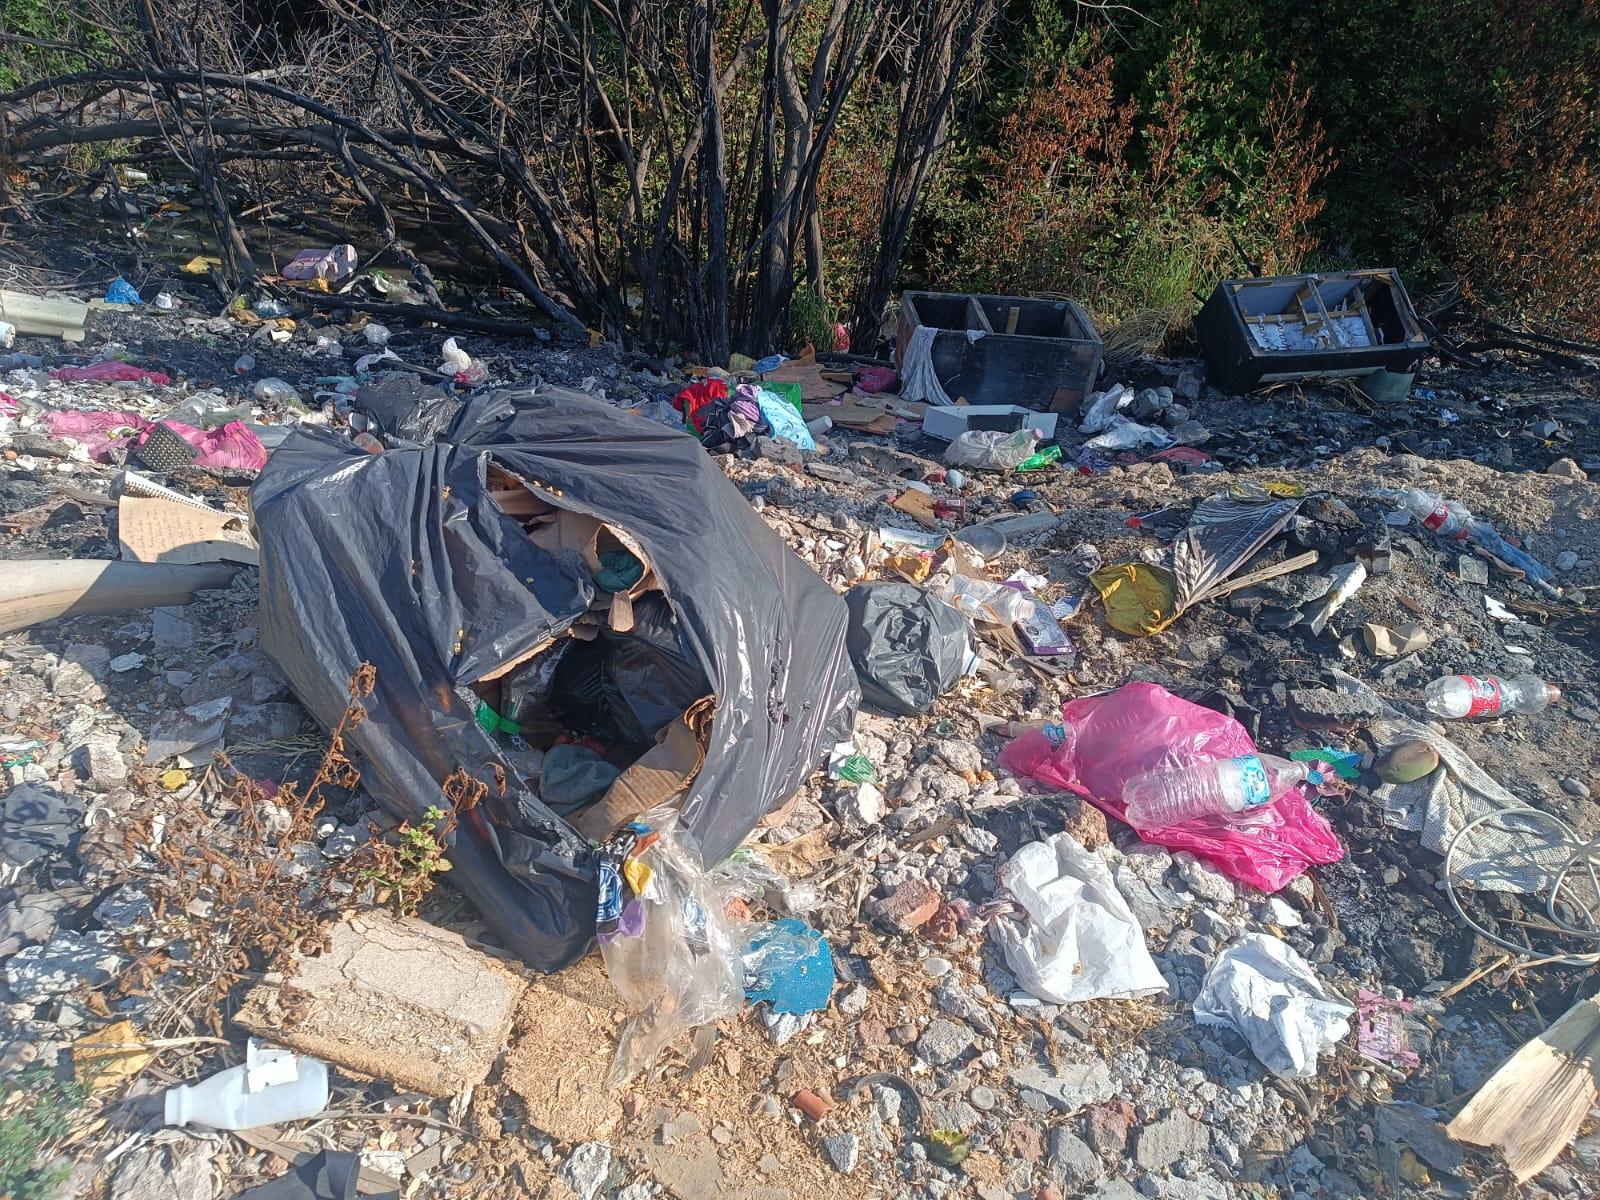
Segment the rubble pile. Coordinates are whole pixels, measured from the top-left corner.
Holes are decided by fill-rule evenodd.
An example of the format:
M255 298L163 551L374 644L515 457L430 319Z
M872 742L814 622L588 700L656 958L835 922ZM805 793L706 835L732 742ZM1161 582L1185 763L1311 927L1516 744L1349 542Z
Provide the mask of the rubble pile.
M929 437L917 406L846 361L740 362L722 374L555 337L503 341L253 310L210 316L95 307L81 345L24 335L0 361L0 629L0 1060L7 1080L28 1078L71 1131L37 1147L61 1197L303 1197L333 1195L613 1197L852 1196L1173 1198L1466 1195L1501 1171L1493 1150L1449 1137L1443 1127L1504 1060L1578 999L1595 945L1569 930L1583 904L1550 906L1554 859L1600 832L1593 796L1600 714L1592 592L1600 583L1600 440L1587 419L1592 383L1508 365L1488 375L1430 366L1407 398L1379 403L1333 384L1231 397L1206 386L1199 361L1135 361L1038 435L1028 424ZM667 438L685 427L789 551L841 594L886 581L907 592L850 645L866 702L814 772L719 866L648 809L593 843L602 951L548 976L533 970L450 880L454 821L507 822L496 797L418 796L404 825L362 788L363 763L317 726L260 644L260 568L249 493L260 463L308 427L358 453L432 441L482 393L553 385L628 411ZM1295 785L1200 823L1130 827L1122 789L1151 772L1216 760L1285 766ZM692 1021L621 938L677 886L721 911L648 947L700 968L725 940L743 958L710 963L732 1001ZM124 592L82 587L39 620L29 583L41 560L112 560L147 571ZM240 1107L169 1126L167 1091L243 1064L240 1097L276 1119L230 1128ZM1600 1137L1590 1123L1524 1195L1600 1195ZM514 792L536 723L476 693L478 723ZM1473 720L1443 716L1427 685L1472 676ZM381 681L350 687L351 721L388 721ZM628 542L607 595L625 596L655 564ZM1407 499L1419 492L1480 523L1458 538ZM1097 743L1091 723L1113 703L1128 717ZM259 919L275 903L305 914L274 932ZM1560 689L1525 701L1512 682L1529 675ZM386 416L371 402L375 386L407 393ZM626 632L633 604L590 622ZM815 648L771 650L774 674Z

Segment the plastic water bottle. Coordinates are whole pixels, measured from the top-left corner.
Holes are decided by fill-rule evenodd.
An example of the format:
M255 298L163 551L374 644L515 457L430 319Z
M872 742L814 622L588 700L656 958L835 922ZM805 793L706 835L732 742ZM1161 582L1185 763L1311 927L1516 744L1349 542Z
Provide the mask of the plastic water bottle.
M1203 817L1228 816L1263 807L1299 783L1322 784L1322 774L1308 763L1255 754L1189 764L1140 774L1128 781L1123 790L1127 821L1137 829L1162 829Z
M1445 536L1466 536L1468 524L1473 520L1472 512L1460 504L1419 489L1410 489L1400 496L1400 505L1425 528Z
M1493 676L1454 675L1441 678L1427 685L1425 705L1436 716L1448 719L1490 718L1511 713L1532 714L1542 711L1560 699L1560 689L1531 674L1506 680Z

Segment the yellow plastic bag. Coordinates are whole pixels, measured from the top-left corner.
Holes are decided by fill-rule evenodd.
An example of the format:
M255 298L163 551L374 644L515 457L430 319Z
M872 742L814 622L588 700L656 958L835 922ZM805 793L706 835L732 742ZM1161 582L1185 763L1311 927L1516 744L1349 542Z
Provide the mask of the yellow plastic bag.
M1179 615L1176 602L1175 578L1169 570L1138 562L1126 562L1105 567L1090 575L1089 579L1099 592L1106 609L1108 623L1114 629L1137 636L1149 636L1165 630Z

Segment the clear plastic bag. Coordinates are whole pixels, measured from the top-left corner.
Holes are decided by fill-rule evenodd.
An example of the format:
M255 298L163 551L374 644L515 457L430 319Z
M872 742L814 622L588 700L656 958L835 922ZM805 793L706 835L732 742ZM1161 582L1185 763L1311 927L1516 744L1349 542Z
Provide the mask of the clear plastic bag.
M970 576L951 575L942 587L941 599L972 619L1000 625L1008 625L1028 619L1032 611L1032 599L1028 593L1008 585Z
M742 846L708 873L715 888L724 898L759 902L778 912L793 914L809 912L820 905L821 898L813 886L805 883L795 884L764 859L752 846Z
M969 430L960 434L947 448L944 460L947 465L997 470L1013 470L1034 454L1038 438L1032 430L1022 429L1013 432Z
M673 808L655 808L624 827L600 848L597 936L606 970L618 993L635 1014L623 1025L608 1077L608 1086L619 1087L649 1065L664 1047L690 1029L738 1013L744 1005L742 943L724 912L722 892L703 868L699 848Z

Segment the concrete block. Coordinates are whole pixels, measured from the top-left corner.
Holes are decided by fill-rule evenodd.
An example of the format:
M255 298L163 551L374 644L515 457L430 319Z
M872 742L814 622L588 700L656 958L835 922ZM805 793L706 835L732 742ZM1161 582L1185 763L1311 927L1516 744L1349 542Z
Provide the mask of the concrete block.
M497 960L472 948L458 935L416 919L366 913L332 928L329 949L319 956L299 958L283 979L265 981L251 990L237 1019L242 1026L302 1053L309 1054L356 1073L391 1081L398 1086L436 1096L455 1095L483 1080L505 1044L525 981Z

